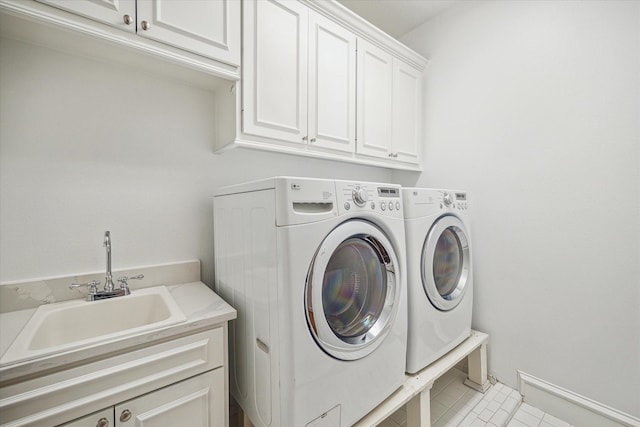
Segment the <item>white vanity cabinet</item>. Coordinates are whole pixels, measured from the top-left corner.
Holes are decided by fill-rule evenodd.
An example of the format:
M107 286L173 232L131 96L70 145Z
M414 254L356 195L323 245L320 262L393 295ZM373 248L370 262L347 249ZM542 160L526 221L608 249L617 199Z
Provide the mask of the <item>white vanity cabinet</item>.
M420 138L422 114L422 72L414 67L395 57L365 40L358 39L358 135L357 152L364 155L412 163L418 163L420 159Z
M8 384L0 388L0 426L61 425L67 427L101 427L145 425L223 427L228 424L227 322L214 328L86 363L51 373L47 373Z
M153 425L158 426L221 427L226 426L225 420L224 375L222 370L218 369L197 376L130 400L62 425L58 427L125 427Z
M356 38L354 34L310 9L301 2L265 1L245 1L243 13L244 37L242 103L242 132L247 135L288 143L351 152L355 145L355 100Z
M234 65L240 65L240 2L236 0L210 0L206 1L194 0L113 0L94 1L90 0L37 0L43 3L51 5L127 31L136 33L140 36L183 49L219 61Z
M115 407L116 427L129 427L149 425L164 426L219 427L223 427L227 425L225 421L225 405L227 401L224 397L225 388L223 370L217 369L148 394L117 405Z
M111 427L115 426L114 408L110 407L70 422L63 424L57 427Z
M221 427L226 426L225 420L224 377L222 370L217 369L180 382L131 400L64 424L58 427L126 427L151 425L197 427Z

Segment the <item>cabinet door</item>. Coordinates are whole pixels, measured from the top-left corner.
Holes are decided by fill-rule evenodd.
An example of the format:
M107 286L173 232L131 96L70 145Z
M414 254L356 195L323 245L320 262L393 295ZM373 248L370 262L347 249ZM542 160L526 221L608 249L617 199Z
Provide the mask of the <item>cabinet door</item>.
M225 427L228 415L225 403L224 368L219 368L169 386L115 406L115 414L118 427L165 427L169 426L210 427Z
M308 129L309 143L316 146L349 152L355 152L356 104L356 39L354 34L326 18L310 11L309 20L309 50Z
M393 61L394 66L393 77L394 86L393 93L394 100L393 105L393 137L392 150L394 159L412 163L418 163L421 146L422 114L422 73L418 70L395 57Z
M152 39L211 58L234 65L240 65L240 2L236 0L210 0L206 1L196 0L137 0L137 7L138 35Z
M250 0L243 2L243 72L242 91L243 117L242 128L244 133L296 143L305 143L307 134L307 66L308 10L306 6L296 1Z
M392 82L393 70L392 55L363 40L358 38L358 91L357 114L357 153L384 158L389 158L392 136Z
M111 407L84 417L75 420L58 426L59 427L115 427L114 418L114 409L112 405Z
M111 25L115 26L127 31L135 32L136 27L135 23L136 13L136 7L135 0L103 0L99 1L81 0L37 0L44 3Z

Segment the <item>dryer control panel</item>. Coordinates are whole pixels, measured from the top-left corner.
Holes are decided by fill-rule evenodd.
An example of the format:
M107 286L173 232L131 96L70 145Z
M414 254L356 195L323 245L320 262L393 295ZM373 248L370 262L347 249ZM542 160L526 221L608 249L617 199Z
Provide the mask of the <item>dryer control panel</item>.
M405 204L405 218L414 218L427 215L439 214L443 212L454 212L461 215L466 213L469 208L466 191L456 190L448 190L424 188L402 188L402 197Z
M339 213L343 214L353 212L373 212L387 216L403 218L403 205L400 186L387 184L360 182L336 181L336 193Z

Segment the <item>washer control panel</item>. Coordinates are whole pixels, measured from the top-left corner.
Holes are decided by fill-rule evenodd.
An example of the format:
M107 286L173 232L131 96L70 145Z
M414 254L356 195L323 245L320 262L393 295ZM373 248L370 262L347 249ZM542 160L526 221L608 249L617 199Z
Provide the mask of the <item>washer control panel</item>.
M388 216L398 217L402 217L402 202L400 186L372 183L365 183L342 181L336 181L336 193L338 197L338 206L342 213L351 212L374 212Z

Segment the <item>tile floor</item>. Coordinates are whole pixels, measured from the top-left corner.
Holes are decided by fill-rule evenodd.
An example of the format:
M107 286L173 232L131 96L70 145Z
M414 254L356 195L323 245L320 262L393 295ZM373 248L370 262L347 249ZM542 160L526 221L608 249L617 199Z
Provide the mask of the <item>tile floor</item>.
M510 427L576 427L549 414L545 413L539 409L525 403L524 402L516 412L507 426Z
M477 427L574 427L569 424L523 402L519 393L511 388L500 383L495 384L484 394L471 389L463 384L467 374L455 368L447 372L435 382L431 390L431 423L433 427L467 426ZM406 411L403 407L390 416L380 427L406 427Z

